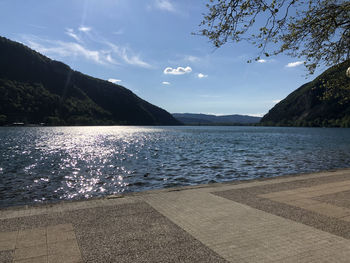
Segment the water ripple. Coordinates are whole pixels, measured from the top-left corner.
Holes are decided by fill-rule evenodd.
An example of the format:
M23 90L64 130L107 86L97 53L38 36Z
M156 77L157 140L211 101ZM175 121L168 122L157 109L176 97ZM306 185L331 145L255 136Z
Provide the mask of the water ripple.
M38 202L85 198L134 191L139 191L167 187L250 179L288 174L310 172L328 169L348 167L350 163L350 129L294 128L237 127L38 127L1 127L0 132L0 207Z

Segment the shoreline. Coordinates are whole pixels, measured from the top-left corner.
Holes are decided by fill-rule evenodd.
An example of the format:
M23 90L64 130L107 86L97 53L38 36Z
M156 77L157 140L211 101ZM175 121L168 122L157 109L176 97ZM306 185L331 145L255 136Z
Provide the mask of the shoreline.
M21 205L13 205L5 207L0 207L0 212L6 210L19 210L24 209L37 208L42 206L46 206L50 207L55 205L68 204L78 202L86 202L99 200L114 199L129 197L137 197L147 195L160 193L175 192L205 188L212 188L252 183L268 181L278 179L309 176L307 175L327 174L350 171L350 167L346 168L341 168L305 173L299 173L282 175L270 177L259 178L239 180L234 180L227 182L222 182L199 184L195 185L181 186L177 186L165 188L160 188L141 191L128 192L119 194L111 195L97 196L89 198L76 199L64 200L59 200L33 203Z
M147 191L143 192L81 201L65 201L33 207L14 207L4 210L0 208L0 262L7 262L141 262L280 262L347 262L350 255L350 186L350 168L278 177L231 183L221 183Z

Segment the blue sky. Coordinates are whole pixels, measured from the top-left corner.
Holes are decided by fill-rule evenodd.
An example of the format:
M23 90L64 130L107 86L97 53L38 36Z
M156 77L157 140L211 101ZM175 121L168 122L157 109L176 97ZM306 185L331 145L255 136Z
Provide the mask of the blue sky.
M142 98L173 113L177 112L263 115L277 102L304 83L313 79L315 75L306 79L306 71L300 60L282 55L248 64L247 60L255 57L259 53L256 48L246 43L228 44L219 49L214 49L205 37L190 35L197 30L203 14L206 10L205 5L206 1L200 0L29 0L0 0L0 35L23 43L53 59L64 62L76 70L95 77L115 82L128 88Z

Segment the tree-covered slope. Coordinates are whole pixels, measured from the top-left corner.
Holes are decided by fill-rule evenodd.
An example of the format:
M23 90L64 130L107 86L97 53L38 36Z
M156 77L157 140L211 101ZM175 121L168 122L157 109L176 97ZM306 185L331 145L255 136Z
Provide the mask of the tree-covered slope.
M283 100L274 106L261 120L261 124L266 125L291 126L306 126L339 127L350 127L350 78L346 77L346 71L350 64L350 60L332 67L324 72L314 80L303 85L289 95Z
M19 43L0 37L0 124L6 124L15 122L34 123L43 123L59 125L80 125L113 124L154 125L176 125L180 123L166 111L143 100L130 91L122 86L88 76L73 70L68 66L60 62L52 60Z

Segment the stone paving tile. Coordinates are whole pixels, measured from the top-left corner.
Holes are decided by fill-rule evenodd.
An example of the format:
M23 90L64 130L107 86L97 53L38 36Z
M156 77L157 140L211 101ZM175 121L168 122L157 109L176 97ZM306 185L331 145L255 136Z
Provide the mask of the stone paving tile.
M76 239L72 239L74 240L67 240L54 243L48 243L48 255L62 254L78 254L80 255L79 247L77 243Z
M299 176L304 179L267 185L261 185L239 189L235 188L230 190L220 191L215 192L216 195L221 196L230 200L245 204L254 208L302 223L319 229L331 233L350 239L350 216L342 216L347 214L349 210L344 210L350 208L348 199L344 198L344 192L335 193L311 198L305 198L294 200L283 199L277 200L283 197L282 193L287 190L289 194L296 193L305 193L306 189L327 189L328 183L335 189L343 183L349 187L350 169L344 171L332 173L331 176L312 177L306 176ZM338 214L324 210L324 204L333 205L332 209ZM338 202L340 197L343 201ZM323 204L317 207L318 204Z
M65 232L52 232L47 234L47 243L64 242L62 241L74 240L76 239L74 231L67 231Z
M17 239L18 231L12 231L10 232L0 232L0 252L2 251L13 250L15 249L16 239Z
M349 250L348 254L350 259L350 241L316 229L276 216L255 209L208 193L204 190L200 189L178 193L170 193L148 196L144 199L160 212L187 231L197 239L230 262L271 262L280 260L290 257L299 257L302 253L306 254L310 251L321 251L336 260L335 247L339 250ZM317 252L307 259L322 259L324 256ZM333 249L329 249L329 245L323 240L332 240Z
M322 196L327 195L327 196L337 194L337 193L350 190L350 181L341 181L343 182L330 183L309 187L298 188L293 190L282 191L259 195L257 196L264 198L270 199L274 201L298 207L330 217L340 218L347 218L350 214L350 209L345 207L340 207L329 203L321 202Z
M48 263L63 263L61 262L68 263L81 263L83 262L81 257L82 256L77 254L71 255L67 255L62 254L58 255L49 255L48 258Z
M9 241L0 241L0 251L4 251L11 250L15 249L15 246L16 242L11 240L7 240Z
M8 219L0 221L0 229L13 230L18 229L25 230L45 227L48 236L50 232L70 233L73 228L77 243L65 245L60 242L48 243L48 262L90 262L123 262L127 263L148 262L194 262L207 263L212 262L223 263L227 261L212 251L161 214L144 202L134 202L112 206L104 206L86 209L81 209L45 215L38 215L30 217L22 217L15 219ZM81 255L68 250L74 247L79 247ZM56 254L63 251L71 253L69 259L63 254ZM73 239L67 239L67 243Z
M346 221L350 217L347 213L347 207L340 207L317 198L326 194L330 196L350 189L350 169L331 173L319 173L306 176L281 178L237 184L219 184L204 186L152 191L123 198L116 198L78 202L71 202L19 210L0 210L0 240L0 261L13 259L20 262L165 262L261 262L346 262L350 257L350 240L341 237L348 237L346 230L349 225ZM9 249L1 252L1 242L5 242L2 247ZM289 220L289 215L294 221ZM339 234L345 231L344 235Z
M79 247L75 235L72 224L61 224L52 226L22 229L18 231L6 232L0 232L0 249L10 251L12 256L10 261L7 254L0 255L0 262L5 261L12 262L30 262L35 263L46 262L80 262L82 261Z
M55 213L59 213L77 210L84 209L94 208L102 206L113 206L121 204L133 203L136 201L131 197L129 198L118 198L95 200L87 201L65 202L60 203L56 204L52 204L42 205L38 207L20 208L12 208L0 210L0 220L27 217L38 215L50 214Z
M332 194L328 194L312 198L312 200L330 204L340 207L344 207L350 209L350 201L349 203L350 197L350 191L342 191L344 192L340 192Z
M20 248L16 248L14 254L14 260L20 260L32 258L42 256L46 256L47 254L47 249L46 245L44 246L37 246Z
M18 231L13 231L9 232L0 232L0 242L7 241L14 241L15 243L18 233Z
M12 263L46 263L48 262L48 258L46 254L45 256L34 257L18 260L14 260L14 262Z
M18 235L16 243L16 248L38 247L46 246L47 241L46 234L46 229L44 228L36 228L38 229L24 230L19 230Z

